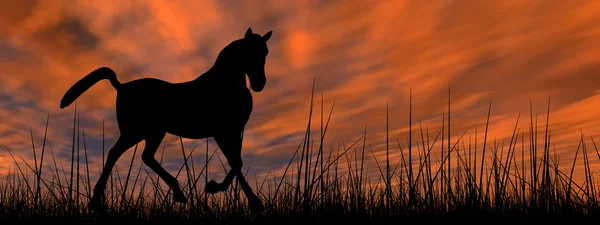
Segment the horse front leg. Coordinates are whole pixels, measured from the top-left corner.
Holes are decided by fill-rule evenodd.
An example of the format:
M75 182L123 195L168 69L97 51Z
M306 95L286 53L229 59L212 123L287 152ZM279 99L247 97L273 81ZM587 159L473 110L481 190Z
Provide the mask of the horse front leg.
M209 194L214 194L222 191L226 191L229 187L233 179L236 175L236 173L232 170L230 170L227 174L226 176L221 183L217 183L215 180L211 180L207 183L205 187L205 191Z
M215 136L215 140L220 140L217 143L224 154L229 164L233 169L231 159L230 161L231 155L241 155L241 138L238 140L231 137L223 135L218 135L220 136ZM215 193L227 191L233 180L233 179L237 174L232 168L227 174L223 181L219 183L214 180L210 180L205 187L205 191L209 194L215 194ZM227 151L223 149L223 146L226 146ZM240 168L243 163L240 162ZM237 148L234 146L239 146Z
M225 178L222 183L217 183L213 180L207 183L205 191L208 193L222 191L226 191L230 185L234 177L237 177L240 185L249 202L249 206L252 211L264 211L264 206L259 197L255 194L250 186L247 182L242 172L243 160L242 162L241 153L242 141L241 132L232 132L225 134L215 135L214 138L219 147L225 156L231 169Z

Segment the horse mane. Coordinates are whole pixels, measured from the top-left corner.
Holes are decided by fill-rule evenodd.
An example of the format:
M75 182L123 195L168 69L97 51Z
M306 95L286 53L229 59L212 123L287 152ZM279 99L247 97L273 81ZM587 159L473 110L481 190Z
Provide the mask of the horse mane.
M224 63L229 63L233 62L237 63L237 59L234 58L238 55L234 54L238 52L241 48L243 43L243 39L239 39L232 42L223 48L219 53L214 64L214 67L223 66L225 66Z

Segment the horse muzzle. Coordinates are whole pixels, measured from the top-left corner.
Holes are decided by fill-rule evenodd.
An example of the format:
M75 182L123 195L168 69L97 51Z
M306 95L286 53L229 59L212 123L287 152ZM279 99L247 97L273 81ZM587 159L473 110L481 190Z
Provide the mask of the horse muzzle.
M266 83L266 78L264 77L260 77L258 78L250 79L250 85L253 91L258 92L262 91L263 90Z
M247 72L250 83L250 86L253 91L258 92L262 91L263 90L266 83L266 77L264 71L260 71L258 72L252 72L248 73Z

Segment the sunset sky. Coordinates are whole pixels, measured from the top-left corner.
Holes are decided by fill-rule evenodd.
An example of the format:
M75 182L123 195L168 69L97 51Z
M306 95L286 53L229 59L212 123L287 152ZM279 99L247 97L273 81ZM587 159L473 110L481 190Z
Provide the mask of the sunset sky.
M220 50L231 42L242 37L250 26L255 33L264 34L272 30L266 66L267 84L262 92L254 93L254 109L245 131L243 148L244 170L250 165L250 179L273 172L280 175L303 138L308 119L313 81L315 85L314 141L318 141L322 93L325 118L335 103L325 142L326 150L344 144L348 146L360 138L367 128L366 146L373 149L380 162L385 159L386 129L386 105L389 105L390 158L394 165L400 160L398 139L406 152L409 118L409 95L412 91L413 144L420 140L419 121L433 139L441 128L443 112L447 116L449 88L451 112L451 144L466 130L464 141L474 140L476 127L478 132L478 145L482 146L488 107L492 101L488 145L505 141L506 150L520 111L518 129L524 132L526 147L529 140L530 100L540 129L539 142L542 146L549 98L551 140L564 170L569 167L583 131L592 166L600 170L600 161L592 147L591 136L600 142L600 1L538 1L508 0L497 1L401 0L359 1L273 0L269 1L193 0L164 1L150 0L107 1L103 0L24 0L18 1L0 0L0 159L0 173L5 174L14 165L4 146L26 159L32 160L30 125L33 132L37 151L41 150L46 118L50 115L47 144L67 169L71 158L74 105L60 110L60 100L71 85L96 68L104 66L113 68L122 83L149 76L171 82L184 82L195 78L211 68ZM83 94L77 101L81 129L85 132L91 170L97 175L102 155L102 120L105 121L105 149L109 149L119 135L115 113L116 92L105 79ZM164 166L174 174L183 161L178 137L167 134ZM185 148L196 148L196 164L203 166L205 140L186 140ZM130 163L132 149L123 155L117 165L122 170ZM369 152L365 163L373 174L377 175L375 162ZM225 175L216 160L211 165L213 175ZM433 152L439 156L441 149L438 145ZM209 138L211 152L216 146ZM200 100L189 104L203 105ZM142 163L139 156L134 164ZM51 163L49 156L43 163Z

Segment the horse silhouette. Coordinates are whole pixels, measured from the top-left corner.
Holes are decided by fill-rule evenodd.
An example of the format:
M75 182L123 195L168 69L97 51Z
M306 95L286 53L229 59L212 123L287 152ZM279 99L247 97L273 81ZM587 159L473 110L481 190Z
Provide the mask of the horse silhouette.
M98 68L74 84L65 94L61 101L60 109L67 107L94 84L104 79L108 79L117 92L116 103L116 112L120 136L108 153L107 159L101 174L94 188L93 195L88 205L91 210L102 211L104 204L104 192L108 178L116 162L123 153L145 139L145 147L141 156L144 163L160 176L163 181L173 190L173 200L184 204L187 200L176 179L163 168L155 158L158 147L167 133L190 139L200 139L213 137L224 155L231 169L220 184L212 180L206 184L205 191L211 194L227 190L235 176L237 178L249 202L249 208L253 211L264 211L263 202L253 191L245 179L241 169L243 165L241 154L243 131L252 111L253 105L252 95L246 84L246 74L247 74L251 89L256 92L262 91L266 83L265 71L264 67L268 50L266 43L272 35L272 31L267 32L264 36L254 33L249 27L243 38L234 41L221 50L213 66L205 73L190 81L179 83L174 83L152 78L144 78L124 83L119 82L114 71L107 67Z

